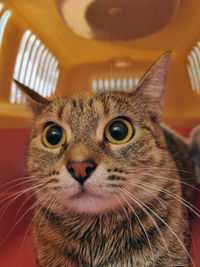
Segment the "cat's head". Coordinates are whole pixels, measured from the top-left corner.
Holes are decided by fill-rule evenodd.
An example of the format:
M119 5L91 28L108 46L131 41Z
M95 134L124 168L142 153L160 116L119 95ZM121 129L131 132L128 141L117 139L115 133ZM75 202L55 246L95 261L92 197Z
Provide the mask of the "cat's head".
M156 177L150 178L152 173L159 172L160 166L165 164L168 159L164 136L158 122L161 112L170 59L170 53L165 53L144 76L139 85L133 92L119 92L90 94L61 98L50 101L40 96L32 90L18 83L22 90L27 94L33 113L32 133L28 151L28 171L32 175L35 186L36 195L43 205L50 209L56 205L62 207L62 211L71 209L79 213L98 213L117 208L130 202L131 196L139 198L152 197L147 191L142 190L144 182L150 179L153 186L160 180Z

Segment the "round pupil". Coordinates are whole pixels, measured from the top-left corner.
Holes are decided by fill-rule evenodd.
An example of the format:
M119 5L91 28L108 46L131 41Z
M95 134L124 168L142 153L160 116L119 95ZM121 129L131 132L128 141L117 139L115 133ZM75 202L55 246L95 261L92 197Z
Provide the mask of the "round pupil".
M120 121L116 121L112 123L109 128L111 136L115 139L119 141L123 140L127 136L128 132L128 128L125 123L124 123Z
M62 137L62 131L59 127L55 126L53 126L49 128L46 134L46 138L49 144L50 143L52 145L56 145L61 141Z

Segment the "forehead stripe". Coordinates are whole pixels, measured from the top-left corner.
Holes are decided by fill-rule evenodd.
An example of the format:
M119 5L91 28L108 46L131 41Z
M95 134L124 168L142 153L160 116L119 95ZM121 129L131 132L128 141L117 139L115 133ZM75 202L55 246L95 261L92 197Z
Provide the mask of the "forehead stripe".
M59 108L58 114L58 118L61 119L62 119L63 112L64 108L64 104L60 106L62 107Z

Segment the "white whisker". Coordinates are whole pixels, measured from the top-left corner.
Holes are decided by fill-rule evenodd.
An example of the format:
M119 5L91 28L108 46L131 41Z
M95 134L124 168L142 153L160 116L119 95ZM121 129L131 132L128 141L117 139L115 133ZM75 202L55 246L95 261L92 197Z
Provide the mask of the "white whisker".
M198 217L200 218L200 210L192 204L186 200L182 198L179 197L173 193L163 188L156 185L153 185L143 181L138 181L136 182L142 185L145 185L153 189L164 192L165 193L168 195L172 196L175 199L186 207L191 211Z
M149 206L143 203L138 199L136 200L135 197L132 196L132 194L129 194L131 193L124 189L122 190L134 201L137 201L145 207L151 212L164 224L165 224L165 225L174 236L177 240L181 246L184 250L191 261L192 263L193 261L193 260L190 255L190 254L183 243L178 236L168 224L155 212L150 208L149 207Z
M172 265L170 254L169 249L167 245L166 241L161 230L160 229L158 225L154 219L148 211L135 199L136 204L141 208L150 219L154 225L161 238L166 249L169 257L170 262ZM121 189L119 190L123 192L125 190Z
M152 257L153 265L155 267L155 258L152 247L149 237L139 217L136 212L135 212L133 208L123 195L124 194L120 194L121 196L124 200L135 215L139 223L142 228L145 235L147 239L147 241L149 245Z

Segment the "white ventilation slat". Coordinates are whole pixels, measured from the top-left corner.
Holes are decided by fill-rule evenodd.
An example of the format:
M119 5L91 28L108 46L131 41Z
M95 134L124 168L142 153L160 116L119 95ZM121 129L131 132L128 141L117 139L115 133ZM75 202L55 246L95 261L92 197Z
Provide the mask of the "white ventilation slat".
M2 41L4 33L5 28L8 20L11 14L10 10L6 10L3 14L0 19L0 46L2 43ZM0 10L2 7L3 6L0 6Z
M21 40L21 41L18 52L15 65L13 77L14 79L19 80L21 64L22 64L23 55L25 52L26 45L30 36L31 32L30 30L26 30ZM12 81L11 87L10 102L12 103L19 102L20 97L20 93L18 93L19 89L17 89L16 84L13 82Z
M191 55L193 61L193 65L195 69L196 81L197 85L196 83L198 93L200 93L200 71L197 57L196 53L193 51L192 50Z
M134 86L134 82L132 77L130 77L128 81L128 89L131 90L132 90Z
M25 51L23 55L21 67L19 78L19 82L24 83L25 81L25 76L28 63L28 62L30 58L31 50L33 46L34 40L35 42L36 36L34 35L32 35L29 40L27 44L27 46Z
M193 50L192 54L195 59L194 58L196 70L198 78L198 86L199 90L198 93L200 93L200 52L198 48L199 47L194 47L194 52Z
M16 93L16 103L20 104L22 101L22 94L21 90L17 90Z
M187 67L190 79L192 87L192 90L195 91L195 87L196 89L195 84L193 73L190 65L187 66Z
M47 85L49 77L49 71L51 70L52 60L53 62L53 57L51 54L47 62L46 66L46 70L44 74L44 79L43 86L42 90L44 95L46 94L47 97L48 94L48 89Z
M40 45L38 50L37 53L34 63L33 70L32 68L32 73L30 83L30 88L35 88L36 79L37 71L39 67L40 62L42 54L45 48L46 47L42 44L43 45Z
M110 80L110 86L112 92L115 88L115 80L116 79L112 78Z
M135 79L135 85L136 87L139 83L140 80L137 76Z
M98 87L100 91L103 90L104 84L103 83L103 79L99 79L98 83Z
M16 79L19 79L19 74L20 74L19 70L22 62L22 58L25 51L26 44L31 33L31 31L30 30L26 30L26 31L23 36L20 44L19 50L17 56L16 62L15 64L14 73L13 77Z
M108 91L110 86L109 85L109 80L110 79L106 78L104 80L104 90L107 91Z
M188 56L189 65L188 63L187 68L189 76L189 77L191 84L192 90L199 94L200 94L200 42L197 42L197 44L193 49Z
M11 87L10 102L11 103L15 103L16 99L17 86L16 85L14 82L12 82Z
M97 80L95 78L92 82L92 86L93 92L97 93L96 92L98 87Z
M127 86L128 84L126 76L124 79L123 77L122 84L122 90L125 91L128 89Z
M51 75L53 70L54 65L56 62L55 56L54 58L53 56L50 60L50 62L47 74L46 81L44 87L43 91L44 90L46 93L47 91L47 96L50 96L51 95L50 84Z
M26 70L25 80L25 84L28 86L30 86L31 78L33 72L33 68L35 61L36 54L38 50L40 44L40 40L36 40L33 47L31 52L30 59L28 62L27 71Z
M41 93L39 92L40 90L40 84L41 80L40 78L42 74L43 67L45 63L46 58L48 54L48 50L46 49L45 49L42 54L39 65L39 67L37 71L36 77L35 90L36 92Z
M48 89L47 94L49 97L51 93L54 93L54 86L56 78L55 79L57 67L58 66L58 62L57 59L53 66L50 79L48 80L50 80Z
M39 92L42 96L46 97L47 93L44 90L44 86L46 81L46 77L48 72L48 69L50 64L50 60L52 57L52 56L49 52L48 54L45 61L41 75L41 79L39 87Z
M121 78L118 78L116 81L116 88L119 92L121 89Z
M58 69L55 73L55 77L53 81L52 87L52 91L55 95L56 85L58 80L59 74L60 71Z
M196 70L194 61L192 56L190 55L189 54L188 59L190 63L191 69L193 74L195 87L195 89L198 93L199 87L198 80Z

